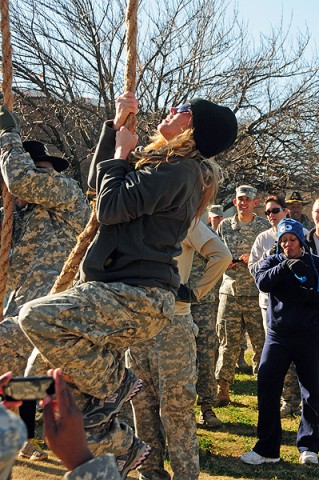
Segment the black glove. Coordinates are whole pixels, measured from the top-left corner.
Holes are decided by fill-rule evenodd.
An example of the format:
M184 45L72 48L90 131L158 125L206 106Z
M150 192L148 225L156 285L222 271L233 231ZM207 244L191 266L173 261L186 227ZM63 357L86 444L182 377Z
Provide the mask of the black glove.
M196 296L193 291L189 286L185 284L181 284L177 292L176 302L177 301L179 301L187 303L194 303L198 302Z
M287 269L288 269L292 272L299 277L306 276L311 272L311 267L304 263L302 260L298 259L287 259L282 262L282 266Z
M11 132L20 134L20 122L17 116L17 115L12 112L9 111L6 106L2 105L1 107L0 105L0 136L4 134L5 133L11 133Z

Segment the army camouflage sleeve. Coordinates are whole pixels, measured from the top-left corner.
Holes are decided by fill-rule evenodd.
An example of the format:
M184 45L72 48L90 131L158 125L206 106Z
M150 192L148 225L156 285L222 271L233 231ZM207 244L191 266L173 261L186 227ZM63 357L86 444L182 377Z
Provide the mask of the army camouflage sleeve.
M22 446L27 436L26 428L23 421L18 416L7 410L4 406L0 404L0 480L7 480L10 476L10 472L16 458L17 453Z
M89 461L79 466L72 471L68 472L63 476L64 480L120 480L121 478L116 464L115 457L110 454L105 454Z
M73 179L68 177L49 168L37 168L29 154L23 150L20 136L15 133L7 133L2 136L0 163L1 172L4 180L11 194L23 199L29 203L33 203L41 205L47 209L52 208L65 209L68 204L72 210L79 195L79 189L77 184Z

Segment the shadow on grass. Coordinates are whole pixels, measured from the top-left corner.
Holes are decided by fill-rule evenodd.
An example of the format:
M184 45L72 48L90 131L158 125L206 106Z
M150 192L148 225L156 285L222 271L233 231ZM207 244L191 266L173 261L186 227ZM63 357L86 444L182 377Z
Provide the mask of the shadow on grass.
M200 428L209 435L213 434L214 432L218 432L222 434L229 434L235 436L253 438L257 439L256 426L245 423L237 422L224 422L220 428L216 429L208 427L202 425L198 425L199 429ZM297 431L283 430L282 435L282 445L292 446L296 446L296 439ZM202 436L199 432L200 446L204 449L208 447L205 444L205 432ZM208 438L208 445L212 447L214 436Z
M255 466L246 465L241 462L239 458L235 458L231 456L223 456L201 451L200 454L200 466L201 472L207 472L209 475L226 477L230 479L242 478L249 479L259 479L264 480L268 479L279 480L307 480L318 479L319 468L315 466L298 465L288 462L282 461L273 465L269 464L265 465Z
M43 472L43 474L52 475L57 475L62 478L66 471L63 465L56 459L48 459L47 461L37 462L17 459L15 465L17 467L28 467L34 471ZM47 477L42 477L45 478Z
M246 395L257 396L257 381L254 377L247 375L239 375L241 376L236 376L236 380L232 383L231 389L234 395Z
M223 422L223 425L218 429L205 426L198 424L198 428L203 430L210 434L217 432L242 436L249 437L256 437L256 428L251 426L244 423L236 422Z

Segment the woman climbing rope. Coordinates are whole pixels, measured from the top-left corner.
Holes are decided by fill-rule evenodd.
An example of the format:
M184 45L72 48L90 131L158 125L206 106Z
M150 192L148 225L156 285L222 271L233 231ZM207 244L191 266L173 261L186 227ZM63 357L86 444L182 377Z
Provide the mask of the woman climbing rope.
M25 333L47 361L54 366L60 366L80 391L89 395L89 401L84 411L85 425L88 430L108 424L124 403L141 388L141 382L133 373L123 367L123 355L129 346L154 337L173 317L175 295L180 281L174 257L181 252L180 241L185 237L193 217L199 217L214 192L219 180L214 163L208 159L231 146L237 135L236 117L230 109L202 99L197 99L178 107L172 107L166 118L159 124L150 144L143 150L134 151L138 137L124 126L127 116L138 111L138 102L133 94L126 92L117 100L115 120L104 124L99 143L90 169L89 186L97 191L97 217L101 225L95 238L88 250L81 266L79 283L69 290L27 303L20 313L19 322Z

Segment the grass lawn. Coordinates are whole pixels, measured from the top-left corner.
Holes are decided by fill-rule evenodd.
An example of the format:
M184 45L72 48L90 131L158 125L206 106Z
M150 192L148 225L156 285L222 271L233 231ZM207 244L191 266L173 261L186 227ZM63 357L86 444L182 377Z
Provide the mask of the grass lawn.
M313 466L299 465L298 460L299 456L295 444L299 417L291 417L283 420L283 441L281 453L282 460L279 464L258 466L254 467L243 464L238 457L253 447L255 440L257 415L256 402L256 382L253 376L245 375L236 375L236 379L232 387L231 394L232 404L227 407L216 409L216 413L223 422L223 427L218 430L213 430L198 428L198 433L200 445L200 453L201 471L200 480L214 479L219 480L244 480L310 480L319 478L319 467ZM27 480L62 479L65 470L50 451L48 462L37 463L18 460L13 472L13 480ZM129 478L138 478L137 472L132 472Z

